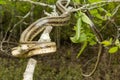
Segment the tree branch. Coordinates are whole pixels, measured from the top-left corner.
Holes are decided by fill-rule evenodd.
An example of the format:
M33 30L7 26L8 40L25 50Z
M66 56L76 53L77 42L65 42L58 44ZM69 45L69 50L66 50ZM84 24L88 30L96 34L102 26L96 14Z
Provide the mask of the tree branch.
M51 8L54 8L54 5L45 4L45 3L36 2L29 0L24 0L22 1L28 2L32 4L38 5Z

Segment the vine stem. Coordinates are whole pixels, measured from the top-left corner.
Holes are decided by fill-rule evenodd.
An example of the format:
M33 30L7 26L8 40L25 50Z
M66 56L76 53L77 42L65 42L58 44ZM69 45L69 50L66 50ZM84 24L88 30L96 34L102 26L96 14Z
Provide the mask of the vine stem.
M81 72L82 76L87 77L91 77L89 76L93 75L96 70L100 60L100 58L102 51L103 48L101 44L99 44L99 49L98 53L97 60L93 69L89 74L84 74L81 68Z

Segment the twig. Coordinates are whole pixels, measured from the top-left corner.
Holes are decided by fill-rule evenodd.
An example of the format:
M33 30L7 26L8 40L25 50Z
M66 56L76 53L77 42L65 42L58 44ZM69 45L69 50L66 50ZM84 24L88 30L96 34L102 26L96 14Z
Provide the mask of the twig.
M31 11L30 15L31 23L32 23L34 19L32 18L34 17L33 14L35 6L34 4L31 4Z
M119 36L119 28L117 24L110 19L109 19L114 25L116 27L117 31L117 37L115 38L119 38L120 34ZM120 7L120 5L119 5L113 10L112 15L112 17L117 13Z
M34 8L34 6L32 6L30 11L24 16L23 16L21 20L16 23L10 31L11 33L14 29L15 28L20 24L30 15ZM10 38L12 34L10 34L9 37Z
M120 0L113 0L109 1L102 1L90 4L86 4L79 8L71 10L70 12L75 12L81 10L92 9L102 6L103 6L108 3L116 2L120 2ZM88 7L93 6L90 8ZM98 5L99 5L100 6L98 6Z
M45 4L45 3L36 2L29 0L21 0L27 2L28 2L32 4L38 5L51 8L53 9L54 7L54 5Z
M119 5L113 10L112 15L113 16L117 13L120 7L120 5Z
M24 19L28 17L30 15L31 11L29 11L20 21L16 23L10 31L11 33L15 27L24 21Z
M117 32L119 38L119 32L117 24L114 22L112 18L113 18L118 11L120 7L120 5L118 5L113 11L111 14L112 14L111 17L108 18L108 20L104 26L106 26L110 23L113 23L118 31ZM104 27L99 31L101 32L105 27Z
M12 44L18 45L20 43L15 42L5 41L0 41L0 43L5 44L3 43Z

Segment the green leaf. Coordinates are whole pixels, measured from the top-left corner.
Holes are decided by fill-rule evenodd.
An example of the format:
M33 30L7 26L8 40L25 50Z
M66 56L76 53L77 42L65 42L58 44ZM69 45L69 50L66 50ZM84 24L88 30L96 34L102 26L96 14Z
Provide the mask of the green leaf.
M87 35L87 40L91 46L95 45L96 43L96 39L94 34L89 32Z
M105 20L107 19L103 18L104 17L99 14L99 13L95 15L97 16L96 17L101 20Z
M116 47L118 45L120 45L120 43L119 39L116 39L115 43Z
M77 58L79 58L79 57L87 46L88 43L89 42L85 41L81 49L77 55Z
M81 23L81 19L80 17L77 21L77 24L75 28L73 29L76 29L76 33L75 36L71 37L70 38L72 42L77 43L79 42L80 34L82 22Z
M112 54L118 51L118 47L116 46L114 47L113 47L109 49L109 53Z
M95 2L99 2L103 0L89 0L89 2L94 3Z
M119 39L116 39L115 44L117 46L120 48L120 43Z
M74 3L78 3L79 5L80 1L81 0L73 0Z
M103 44L105 46L110 46L112 43L109 41L105 40L100 43Z
M81 13L83 14L82 17L82 21L86 23L87 24L92 25L92 22L91 21L85 13Z
M111 13L107 13L106 16L111 17L113 15Z
M96 9L90 11L94 17L95 17L101 20L105 20L98 10ZM99 8L98 7L98 9L99 9ZM100 8L100 10L101 10L101 9Z
M79 18L77 22L77 28L76 39L79 39L81 30L82 22L81 23L81 18Z
M98 15L98 10L96 9L90 10L90 11L93 15L94 13L94 17L97 13Z
M0 0L0 4L6 4L6 1Z
M111 43L112 44L113 39L111 37L109 40Z
M91 25L92 25L92 24L91 20L87 17L87 15L81 12L77 12L79 13L76 15L78 19L77 22L76 27L75 25L74 29L76 32L75 36L74 37L70 37L71 41L75 43L81 43L79 42L89 41L89 43L92 39L92 42L94 37L93 34L90 34L90 28L85 24ZM82 25L82 23L83 21L85 25ZM95 43L91 43L91 45L96 43L94 42Z
M92 40L88 43L92 46L96 44L96 42Z
M81 33L79 38L79 42L82 42L87 41L87 37L85 33Z

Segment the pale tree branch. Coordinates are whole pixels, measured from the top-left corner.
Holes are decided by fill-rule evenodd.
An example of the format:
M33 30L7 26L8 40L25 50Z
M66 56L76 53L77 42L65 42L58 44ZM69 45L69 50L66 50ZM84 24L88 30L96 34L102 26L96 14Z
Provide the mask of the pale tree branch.
M37 61L35 60L36 59L30 58L27 65L26 69L23 76L23 80L33 80L33 75L34 71Z
M34 71L37 61L35 59L31 58L30 58L27 65L26 69L23 76L23 80L33 80L33 75ZM38 41L41 42L51 42L51 40L49 34L51 32L52 28L52 26L47 26L43 33L42 34ZM37 54L36 52L35 54Z

